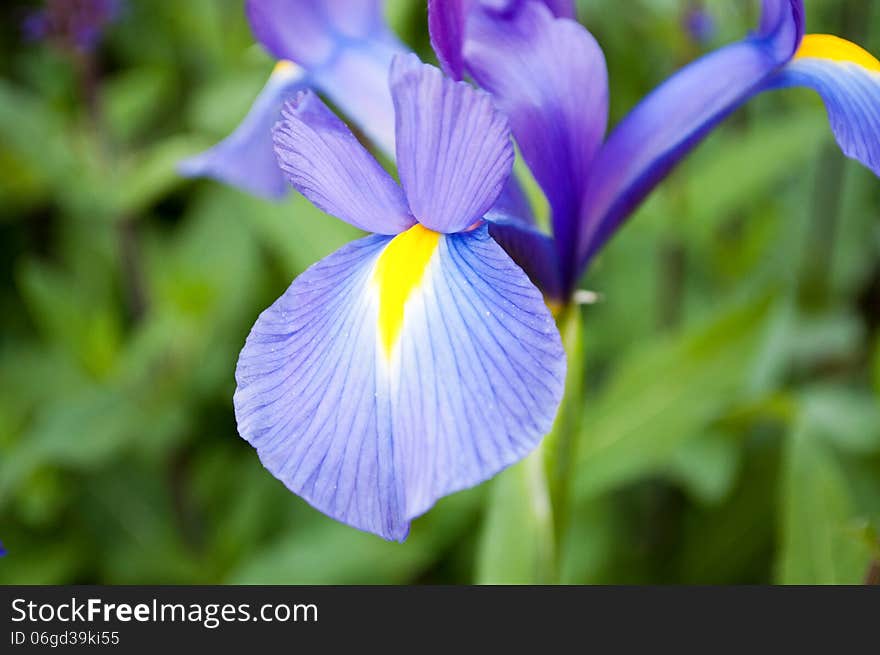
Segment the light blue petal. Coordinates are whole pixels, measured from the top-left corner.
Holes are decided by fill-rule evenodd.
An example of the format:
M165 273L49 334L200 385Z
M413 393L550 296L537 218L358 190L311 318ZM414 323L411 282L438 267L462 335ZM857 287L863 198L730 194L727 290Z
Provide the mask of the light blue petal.
M190 177L209 177L259 196L274 199L281 198L288 192L289 188L277 164L272 139L272 128L279 119L283 103L309 84L309 78L302 69L291 64L279 66L271 76L242 122L231 135L207 151L179 163L179 170L182 175Z
M253 33L266 49L278 59L288 59L307 67L316 67L333 57L340 42L366 39L385 30L381 0L247 0L245 8Z
M398 234L414 224L401 189L375 159L359 142L343 122L311 91L304 91L285 106L282 119L274 129L274 138L279 164L293 186L322 210L364 230L381 234Z
M375 268L391 239L374 235L348 245L309 269L258 319L241 354L236 374L238 386L234 400L240 434L256 448L264 465L298 495L333 518L388 539L404 540L411 520L428 510L439 497L478 484L528 454L550 428L562 396L565 362L558 332L541 295L483 228L466 234L440 236L422 279L408 299L399 338L389 355L378 335L379 295L375 278Z
M514 153L506 118L496 110L489 95L463 82L455 82L444 76L439 69L421 63L415 55L395 57L391 74L391 89L395 109L398 171L413 215L428 228L443 233L454 233L465 229L482 218L499 197L512 172Z
M778 86L807 86L817 91L826 105L832 130L843 152L849 157L859 161L880 177L880 72L870 70L854 63L815 58L801 58L793 61L783 70L777 82Z
M255 36L274 57L295 61L309 72L313 86L325 94L379 146L389 154L394 153L394 131L393 108L388 87L388 74L393 55L409 51L394 35L385 23L382 11L383 3L378 0L248 0L246 10Z

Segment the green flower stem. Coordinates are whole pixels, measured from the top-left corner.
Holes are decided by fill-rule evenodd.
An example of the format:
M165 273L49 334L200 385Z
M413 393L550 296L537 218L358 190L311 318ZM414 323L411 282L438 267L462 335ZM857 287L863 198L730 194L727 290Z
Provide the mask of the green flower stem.
M544 440L544 459L553 510L556 540L560 540L565 531L568 512L568 492L572 458L572 449L575 437L579 429L582 412L582 399L585 364L583 334L583 307L576 305L570 305L558 315L557 321L567 355L567 370L564 396L552 431Z

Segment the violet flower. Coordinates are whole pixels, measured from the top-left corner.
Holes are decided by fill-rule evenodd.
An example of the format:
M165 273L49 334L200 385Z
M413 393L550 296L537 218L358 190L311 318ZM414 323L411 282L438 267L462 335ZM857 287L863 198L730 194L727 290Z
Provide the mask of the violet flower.
M607 73L602 51L587 30L570 19L572 4L534 0L453 0L429 0L429 18L433 44L447 72L458 79L466 73L494 95L501 110L507 114L523 156L551 205L553 237L513 224L494 226L491 233L512 253L551 300L566 304L591 260L662 179L729 114L760 92L788 86L807 86L817 90L825 102L834 134L843 152L880 175L880 62L856 45L829 35L805 35L803 0L762 0L762 17L758 30L746 39L706 55L669 78L642 101L604 138L608 113Z

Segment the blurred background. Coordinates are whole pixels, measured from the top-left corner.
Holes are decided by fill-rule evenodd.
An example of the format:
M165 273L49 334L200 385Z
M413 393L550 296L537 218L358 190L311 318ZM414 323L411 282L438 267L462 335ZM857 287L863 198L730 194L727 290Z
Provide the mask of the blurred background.
M354 229L317 211L299 196L274 205L208 180L182 180L175 163L225 137L242 118L273 65L251 38L240 0L117 0L105 28L73 39L32 16L44 3L5 1L0 10L0 537L10 554L0 560L0 583L453 583L546 581L529 560L533 531L516 490L504 477L450 497L416 522L406 544L391 544L336 523L308 507L262 468L254 451L237 435L231 403L235 360L254 319L309 265L358 235ZM880 180L839 154L816 95L796 90L763 95L727 121L650 199L595 263L583 283L602 300L583 309L579 326L586 376L574 402L578 429L571 456L568 510L557 531L554 579L572 583L855 583L880 579ZM744 34L757 22L758 1L583 0L579 16L604 46L610 70L613 122L683 63ZM839 33L880 53L880 1L808 0L810 31ZM430 60L424 1L389 0L388 17L404 41Z

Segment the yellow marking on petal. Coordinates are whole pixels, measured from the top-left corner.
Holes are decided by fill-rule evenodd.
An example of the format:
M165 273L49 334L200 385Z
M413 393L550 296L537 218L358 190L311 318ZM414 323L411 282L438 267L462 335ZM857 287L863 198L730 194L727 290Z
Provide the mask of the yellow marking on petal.
M298 71L299 67L293 62L289 60L279 60L273 68L272 75L285 75L292 74Z
M373 280L377 287L379 296L379 310L378 327L385 354L389 357L398 338L403 324L405 304L414 290L421 282L432 256L438 245L441 234L416 224L390 241L380 256L375 269Z
M846 40L832 35L820 34L811 34L805 36L800 47L796 53L794 58L818 58L841 62L855 63L869 70L880 72L880 60L859 46Z

